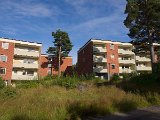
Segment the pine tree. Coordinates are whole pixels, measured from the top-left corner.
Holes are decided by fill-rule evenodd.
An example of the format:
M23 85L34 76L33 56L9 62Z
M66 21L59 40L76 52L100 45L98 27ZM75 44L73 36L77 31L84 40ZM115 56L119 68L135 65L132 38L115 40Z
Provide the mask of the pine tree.
M155 61L154 54L154 50L153 43L155 42L159 42L160 40L160 0L127 0L127 3L125 13L127 16L125 20L124 19L124 24L128 29L129 27L129 32L128 36L134 40L132 41L139 43L140 45L150 49L151 62L152 68L152 72L153 70L153 65Z
M69 34L65 32L60 30L59 28L56 32L52 32L52 35L54 39L53 44L54 42L54 47L49 47L47 51L47 53L48 53L56 57L57 59L58 57L58 75L60 78L61 74L60 68L61 62L62 57L67 57L69 53L72 49L73 46L68 35Z

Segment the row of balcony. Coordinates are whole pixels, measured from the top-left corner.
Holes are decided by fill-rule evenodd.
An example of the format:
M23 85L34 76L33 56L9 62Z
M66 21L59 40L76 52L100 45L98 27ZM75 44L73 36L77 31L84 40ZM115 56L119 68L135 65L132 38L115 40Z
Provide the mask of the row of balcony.
M107 52L107 51L106 47L98 47L100 46L96 47L98 46L93 46L93 52L96 53L103 53ZM118 53L121 54L130 55L134 55L135 53L130 50L118 49Z
M93 59L93 61L99 63L103 62L102 63L104 62L105 64L107 61L107 59L102 56L95 56L94 54Z
M98 67L93 67L93 72L100 73L107 73L108 71L106 67L102 66L96 66ZM135 70L128 68L123 68L125 69L119 68L119 73L132 73L134 70L135 72ZM137 71L151 71L151 67L144 66L142 67L138 66L136 67Z
M150 62L152 60L150 58L144 57L136 56L136 61L143 62Z
M19 56L33 57L37 57L35 58L39 57L40 53L37 51L29 51L21 49L15 49L14 51L14 55Z
M15 80L37 80L38 78L39 77L35 76L24 75L12 74L12 79Z
M103 66L96 66L98 67L93 67L93 72L100 73L107 73L107 68L106 68Z
M129 60L125 60L119 59L119 63L122 64L135 64L135 60L133 59Z
M121 54L130 55L134 55L135 53L130 50L118 49L118 53Z
M31 64L25 63L13 63L13 67L16 68L20 68L33 69L38 69L38 64L30 63Z

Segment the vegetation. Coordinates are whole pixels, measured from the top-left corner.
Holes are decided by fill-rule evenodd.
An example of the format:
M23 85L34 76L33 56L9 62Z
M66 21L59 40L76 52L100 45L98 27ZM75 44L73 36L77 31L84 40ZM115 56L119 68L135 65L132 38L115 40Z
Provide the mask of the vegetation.
M128 35L130 38L134 39L134 41L138 42L142 48L138 48L137 50L143 50L147 48L150 48L151 59L152 67L153 70L153 63L155 62L154 53L153 42L156 42L160 40L160 28L159 24L160 20L160 4L159 0L127 0L127 3L125 12L127 15L126 19L124 22L125 26L130 29L128 30L130 31ZM148 45L149 42L149 47Z
M81 91L77 89L70 89L66 90L65 88L55 86L47 88L40 86L36 88L24 89L13 89L7 90L8 92L5 90L0 91L0 113L1 111L0 119L5 120L33 120L72 120L81 119L85 117L97 115L103 115L110 114L114 112L125 112L139 108L149 106L155 104L160 104L160 95L156 94L154 95L150 95L147 97L130 93L127 93L122 90L115 87L102 87L98 88L94 86L88 86L88 89Z
M3 89L5 87L5 83L0 76L0 89Z
M49 49L47 51L48 53L56 57L57 59L58 57L58 76L60 77L61 74L60 69L61 62L61 58L64 57L68 56L69 52L71 51L73 46L68 35L69 34L65 32L60 30L60 29L55 32L52 32L52 36L53 36L55 41L52 43L54 43L54 47L49 47Z

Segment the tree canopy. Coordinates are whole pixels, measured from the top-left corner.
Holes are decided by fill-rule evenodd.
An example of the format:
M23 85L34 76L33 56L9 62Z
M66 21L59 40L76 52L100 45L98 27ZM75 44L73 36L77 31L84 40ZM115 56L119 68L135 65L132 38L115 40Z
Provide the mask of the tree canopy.
M127 14L127 16L125 20L124 21L125 26L128 28L129 28L129 37L135 40L147 42L145 41L148 41L150 36L151 37L150 41L151 40L154 42L156 42L160 40L160 0L127 0L126 11L125 9L125 14Z
M54 39L53 44L54 42L54 46L53 47L49 47L49 50L48 48L47 53L52 54L50 55L58 56L59 54L59 49L60 51L59 47L61 47L61 51L60 52L62 57L64 57L68 56L69 52L71 51L73 46L71 42L67 32L61 31L59 28L56 32L52 32L52 35Z
M150 51L151 60L152 66L152 70L155 57L153 56L155 55L154 52L153 42L159 42L160 40L160 0L127 0L127 6L126 4L125 14L127 14L127 16L125 20L124 21L124 25L129 29L129 33L128 36L132 39L133 39L132 43L135 44L139 44L140 47L137 50L137 51L147 49L151 50Z

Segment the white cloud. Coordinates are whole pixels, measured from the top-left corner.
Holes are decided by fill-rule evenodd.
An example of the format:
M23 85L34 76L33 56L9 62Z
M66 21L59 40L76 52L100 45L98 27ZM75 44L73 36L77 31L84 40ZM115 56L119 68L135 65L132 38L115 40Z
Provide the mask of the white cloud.
M52 8L51 8L48 6L44 4L38 3L33 3L30 1L22 1L16 2L13 0L12 1L10 1L12 0L4 1L0 3L1 6L5 6L4 8L0 8L4 10L8 10L12 13L24 16L28 16L41 17L49 17L58 13L59 10L58 9L56 6L52 6Z

